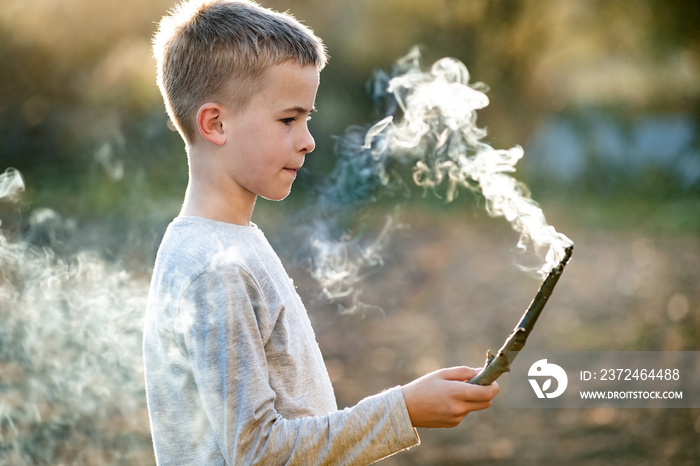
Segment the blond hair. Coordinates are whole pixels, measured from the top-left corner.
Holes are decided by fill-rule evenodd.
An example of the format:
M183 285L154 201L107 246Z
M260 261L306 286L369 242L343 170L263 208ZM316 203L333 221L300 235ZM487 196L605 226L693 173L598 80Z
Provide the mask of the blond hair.
M303 65L316 65L320 71L325 65L328 57L322 41L308 28L297 21L293 16L272 11L247 0L197 0L180 2L161 21L153 42L154 55L157 63L157 82L163 96L167 112L187 144L193 141L197 130L195 121L196 113L202 104L213 101L231 106L235 109L243 109L262 84L265 71L275 65L290 61Z

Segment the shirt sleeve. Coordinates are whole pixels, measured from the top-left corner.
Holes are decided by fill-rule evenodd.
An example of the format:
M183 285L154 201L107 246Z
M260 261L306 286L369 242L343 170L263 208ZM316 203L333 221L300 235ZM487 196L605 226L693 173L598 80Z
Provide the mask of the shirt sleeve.
M213 436L225 461L231 464L332 464L352 465L369 464L419 443L419 439L411 424L400 386L364 399L353 407L323 415L286 419L275 408L276 395L270 384L265 344L274 322L267 322L265 302L254 279L238 266L206 270L189 286L181 302L179 326L202 406Z

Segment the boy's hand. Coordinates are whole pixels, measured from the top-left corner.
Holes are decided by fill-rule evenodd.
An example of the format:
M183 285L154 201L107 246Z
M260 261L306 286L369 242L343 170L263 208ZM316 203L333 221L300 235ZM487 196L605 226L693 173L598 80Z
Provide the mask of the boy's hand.
M465 382L476 375L481 370L462 366L438 370L422 377L402 387L402 391L413 427L440 428L457 426L468 413L490 407L492 398L500 391L497 382L487 386L472 385Z

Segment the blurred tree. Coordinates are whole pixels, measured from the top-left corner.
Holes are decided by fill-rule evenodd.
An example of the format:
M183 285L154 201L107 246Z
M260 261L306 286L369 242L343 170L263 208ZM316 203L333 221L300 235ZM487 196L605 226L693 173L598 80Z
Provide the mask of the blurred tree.
M86 178L95 178L93 166L104 167L104 159L99 161L100 150L108 144L112 158L136 162L144 168L162 161L178 139L166 128L162 104L155 82L155 69L150 49L150 37L159 18L173 3L168 0L151 2L119 1L90 2L30 1L8 0L0 11L0 59L5 63L0 72L0 167L15 166L26 176L29 189L47 192L47 200L63 203L73 213L79 202L94 209L93 195L81 200L75 197L84 196ZM177 166L170 161L157 172L173 173ZM113 207L120 196L106 195L101 198L116 198L102 207ZM61 192L57 198L49 193Z

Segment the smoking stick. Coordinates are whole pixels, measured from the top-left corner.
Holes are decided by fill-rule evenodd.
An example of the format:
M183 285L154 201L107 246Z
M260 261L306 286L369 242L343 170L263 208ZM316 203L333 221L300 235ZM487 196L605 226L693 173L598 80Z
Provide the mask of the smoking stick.
M505 372L509 371L508 352L519 351L524 347L526 341L549 298L558 280L573 252L573 244L565 249L565 255L558 265L551 270L541 285L531 304L495 356L488 350L485 365L481 372L467 382L467 383L482 385L489 385ZM514 353L511 362L516 358Z

